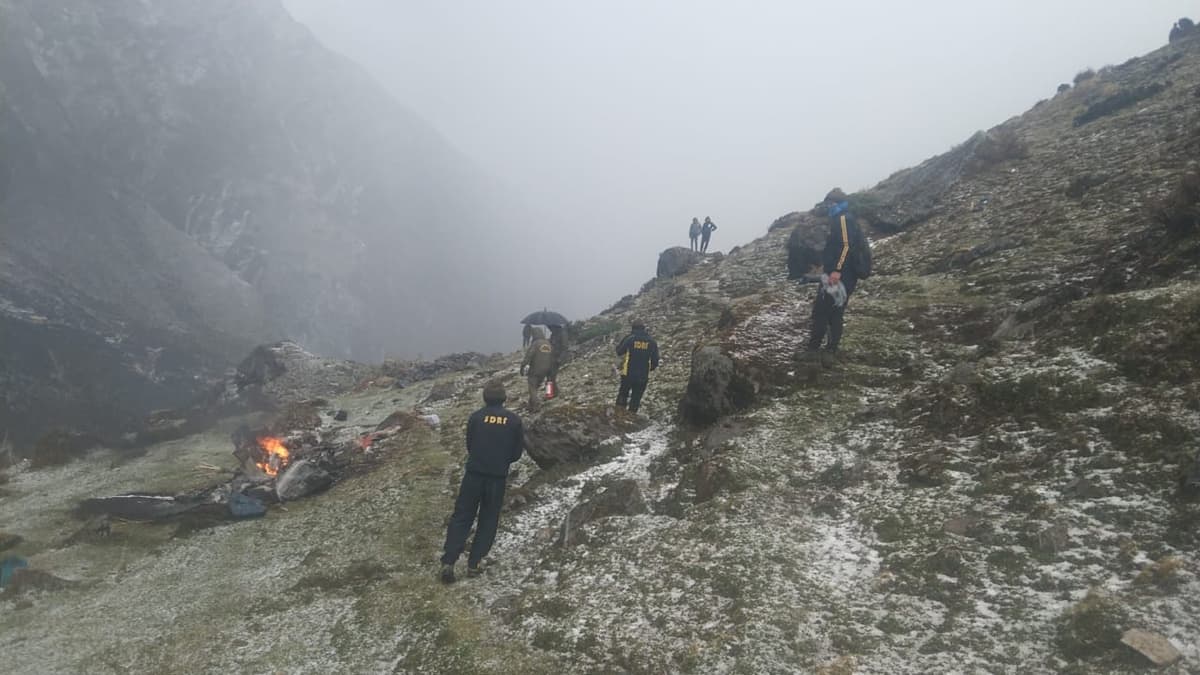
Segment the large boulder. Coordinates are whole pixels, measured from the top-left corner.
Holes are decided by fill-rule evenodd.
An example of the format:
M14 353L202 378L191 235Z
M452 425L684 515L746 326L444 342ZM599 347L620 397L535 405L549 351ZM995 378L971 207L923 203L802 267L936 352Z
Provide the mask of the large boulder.
M673 247L665 250L660 254L657 267L657 278L670 278L682 275L688 271L702 259L702 254L684 247Z
M552 408L530 421L525 433L525 450L540 468L545 469L561 464L584 463L591 461L600 455L606 443L623 434L644 428L645 424L637 416L629 414L610 405L594 405L590 406L563 406Z
M756 392L753 382L740 372L735 361L718 346L703 346L693 354L690 378L683 399L680 404L680 415L685 422L695 426L709 426L728 414L747 408L755 400Z

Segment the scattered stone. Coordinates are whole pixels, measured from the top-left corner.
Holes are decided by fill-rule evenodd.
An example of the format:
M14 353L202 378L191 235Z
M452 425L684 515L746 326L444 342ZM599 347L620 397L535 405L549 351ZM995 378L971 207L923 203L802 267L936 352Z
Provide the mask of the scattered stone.
M334 482L331 475L315 463L306 459L301 459L289 465L276 479L275 490L280 501L292 501L313 494L327 488Z
M1107 491L1100 485L1086 477L1081 476L1070 481L1064 489L1064 494L1081 499L1094 499L1101 498L1107 495Z
M421 420L418 416L413 413L406 411L399 410L392 413L377 425L376 431L393 430L394 433L408 430L416 427Z
M968 516L962 516L949 519L944 522L942 528L943 531L950 534L966 537L968 532L972 529L977 520Z
M581 527L588 523L615 516L628 516L642 514L649 512L643 493L635 480L629 479L621 479L601 484L590 498L574 507L564 520L559 530L557 545L565 547L581 543L584 539Z
M690 377L684 397L680 404L680 414L684 421L694 426L706 426L716 423L721 417L748 408L754 401L757 394L755 385L738 371L735 361L719 347L710 345L701 348L693 354Z
M138 445L146 445L160 443L185 437L199 430L208 420L202 416L198 419L193 412L169 409L153 411L142 421L141 426L136 433L134 443Z
M845 501L836 492L826 492L813 503L811 511L815 514L833 517L841 513L845 505Z
M348 421L348 411L343 409L339 409L334 413L333 418L336 421Z
M0 551L4 551L15 547L23 542L23 538L18 535L0 531Z
M1065 524L1059 523L1046 528L1039 532L1035 541L1036 550L1047 555L1056 555L1062 551L1069 549L1073 543L1070 537L1068 528Z
M943 453L935 450L926 452L913 454L901 458L898 464L900 469L897 479L901 482L909 484L915 487L933 487L945 484L948 480Z
M1161 668L1174 664L1181 659L1182 655L1176 647L1164 636L1137 628L1128 629L1122 636L1121 642L1139 653L1147 659L1154 665Z
M433 385L429 393L424 400L425 403L440 401L452 398L457 394L457 389L453 382L440 382Z
M679 276L688 271L702 260L702 254L684 247L672 247L663 251L659 257L656 276L660 278L671 278Z
M737 475L730 465L727 459L720 457L712 457L687 468L681 481L681 485L690 484L694 491L696 504L707 502L719 494L738 492L748 487L744 478Z
M585 463L593 461L601 454L602 446L616 436L645 428L646 422L637 416L629 414L610 405L575 406L565 405L548 409L528 424L525 435L525 448L529 455L540 468L545 469L561 464Z

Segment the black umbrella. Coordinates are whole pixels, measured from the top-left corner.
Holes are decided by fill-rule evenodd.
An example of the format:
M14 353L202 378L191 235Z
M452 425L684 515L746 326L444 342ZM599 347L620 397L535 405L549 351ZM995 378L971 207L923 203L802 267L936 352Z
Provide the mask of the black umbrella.
M562 314L544 309L533 313L524 318L520 323L528 325L561 326L566 326L570 323Z

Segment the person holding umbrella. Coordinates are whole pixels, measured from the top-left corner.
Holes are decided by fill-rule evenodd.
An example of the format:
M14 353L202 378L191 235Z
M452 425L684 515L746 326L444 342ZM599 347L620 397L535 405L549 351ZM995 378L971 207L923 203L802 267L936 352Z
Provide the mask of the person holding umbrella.
M548 398L553 398L558 392L557 373L564 360L567 347L567 326L569 322L564 316L559 313L544 309L541 311L532 313L523 319L522 323L528 325L539 325L548 327L550 334L550 344L552 348L553 360L553 367L547 378L550 384Z
M532 341L527 350L520 369L520 374L528 377L529 397L528 407L531 412L536 412L540 408L541 398L540 390L543 384L556 370L555 359L551 342L545 338L543 331L540 327L531 327Z

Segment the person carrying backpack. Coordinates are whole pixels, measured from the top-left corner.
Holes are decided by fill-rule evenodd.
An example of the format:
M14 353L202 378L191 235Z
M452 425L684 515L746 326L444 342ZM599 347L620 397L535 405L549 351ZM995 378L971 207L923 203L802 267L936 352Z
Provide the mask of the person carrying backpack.
M701 227L701 240L700 251L703 253L707 251L712 232L718 229L716 225L712 222L710 217L706 217L705 221Z
M834 365L843 333L845 308L859 280L870 277L872 263L869 245L855 218L849 211L848 197L840 188L834 188L824 200L830 219L829 232L823 254L824 274L813 303L811 331L806 353L810 358L820 355L822 363L828 366ZM823 355L819 352L827 335L829 339Z
M701 234L701 225L698 218L693 218L689 228L690 247L692 251L699 251L699 238Z

